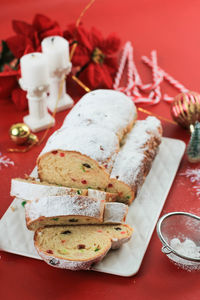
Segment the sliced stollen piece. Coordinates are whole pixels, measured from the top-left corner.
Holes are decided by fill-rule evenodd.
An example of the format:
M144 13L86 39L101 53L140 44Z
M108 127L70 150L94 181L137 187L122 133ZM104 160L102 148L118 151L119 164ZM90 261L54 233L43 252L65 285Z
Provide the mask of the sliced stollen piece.
M135 106L129 98L122 93L111 90L97 90L84 96L72 110L67 117L62 127L51 136L47 142L37 161L39 178L43 181L64 186L76 188L90 188L94 189L105 190L109 181L109 177L116 155L119 150L119 145L121 140L124 136L132 127L136 119L137 115Z
M25 212L27 228L30 230L36 230L40 227L56 225L69 225L92 224L98 224L102 223L109 224L120 224L125 221L128 210L127 205L120 203L107 203L103 200L99 200L83 196L70 196L49 196L41 198L35 201L27 202L25 206Z
M102 260L109 250L119 248L124 243L129 241L132 235L133 229L127 225L78 225L76 226L59 226L40 228L35 232L34 239L34 244L38 253L45 262L54 267L73 270L87 270L91 268L93 264Z
M27 179L16 178L11 180L11 188L10 195L21 199L33 201L46 196L54 196L75 195L79 195L86 196L97 199L101 199L107 201L116 201L117 194L115 193L109 193L97 190L87 189L68 188L66 187L50 184L49 184L45 182L41 182L37 180L33 180L33 178Z
M119 200L125 203L129 204L132 202L143 183L151 168L152 163L158 151L159 144L161 143L162 131L161 123L157 118L153 117L148 117L146 120L137 121L131 132L127 136L115 160L111 174L111 178L106 191L114 193L119 193L120 198Z
M86 93L70 112L65 119L62 127L81 127L96 126L105 128L117 134L120 141L126 132L130 131L137 117L137 113L136 108L131 99L124 94L120 92L111 90L101 90L96 90L89 93Z
M64 225L71 224L73 225L89 223L94 224L103 223L103 218L105 203L104 205L105 200L99 200L83 196L78 195L74 196L64 195L66 196L49 196L41 198L37 200L26 203L25 208L25 212L27 228L31 230L35 230L39 227L42 227L48 225Z

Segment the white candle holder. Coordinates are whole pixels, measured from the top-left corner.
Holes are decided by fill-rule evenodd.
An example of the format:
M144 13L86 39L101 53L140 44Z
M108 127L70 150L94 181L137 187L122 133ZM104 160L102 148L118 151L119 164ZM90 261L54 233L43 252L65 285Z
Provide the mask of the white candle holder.
M56 110L57 112L62 111L66 109L68 109L72 107L74 103L73 99L66 93L66 86L65 77L69 74L71 70L72 65L69 61L68 67L66 68L60 68L56 70L51 74L50 73L50 78L49 95L47 101L47 105L50 111L53 112Z
M46 129L46 128L54 126L55 122L54 118L48 113L47 106L47 93L49 89L49 85L44 85L36 87L33 89L27 88L23 83L22 77L19 81L20 85L23 90L27 91L27 95L29 111L29 115L25 116L23 119L24 123L28 125L30 127L31 131L36 132Z

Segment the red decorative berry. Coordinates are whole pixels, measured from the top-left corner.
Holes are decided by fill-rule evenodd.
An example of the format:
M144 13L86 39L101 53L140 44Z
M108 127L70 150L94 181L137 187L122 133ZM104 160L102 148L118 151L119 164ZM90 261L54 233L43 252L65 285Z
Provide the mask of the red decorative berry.
M64 157L65 155L66 154L61 152L60 155L60 157Z
M49 254L53 254L53 252L54 251L50 250L45 251Z
M52 150L52 154L54 154L54 155L58 153L58 151L54 150L53 152Z
M106 164L103 166L106 168L109 166Z
M83 184L87 184L87 181L86 180L82 180L81 183Z
M109 183L108 186L109 188L113 187L113 184Z
M121 234L125 234L127 232L123 231L122 230Z

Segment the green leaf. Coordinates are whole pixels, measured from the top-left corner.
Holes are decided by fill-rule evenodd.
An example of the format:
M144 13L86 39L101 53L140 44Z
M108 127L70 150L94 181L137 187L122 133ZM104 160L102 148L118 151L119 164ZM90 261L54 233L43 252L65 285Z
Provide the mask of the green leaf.
M8 47L6 42L2 40L1 48L2 48L1 52L0 53L0 72L2 72L4 68L4 67L7 63L8 66L15 58L13 54ZM15 67L16 68L17 64L18 66L19 61L17 61L17 63Z

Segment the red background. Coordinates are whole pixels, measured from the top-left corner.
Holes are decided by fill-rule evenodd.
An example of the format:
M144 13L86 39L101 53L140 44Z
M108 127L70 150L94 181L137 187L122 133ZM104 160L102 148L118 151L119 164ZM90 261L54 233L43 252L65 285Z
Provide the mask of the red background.
M1 252L0 269L0 299L111 299L174 299L195 300L200 299L200 290L199 286L200 272L194 272L190 273L179 269L171 263L160 251L161 245L155 230L138 274L130 278L126 278L95 272L75 272L51 268L43 262L24 257ZM188 1L184 0L165 1L153 0L125 0L121 1L107 0L97 0L84 17L83 22L88 27L95 25L105 35L115 31L122 40L122 45L128 40L132 41L135 51L135 60L145 83L151 79L151 74L148 68L141 63L141 55L148 55L152 49L157 49L159 64L167 71L191 90L200 91L199 84L199 74L200 64L199 60L200 46L199 24L200 2L193 0ZM11 20L16 19L31 22L35 13L42 13L58 21L63 30L70 23L76 20L87 1L67 0L48 1L44 0L8 0L0 0L0 40L12 35ZM25 113L17 112L15 107L8 99L2 99L0 103L0 152L14 161L15 165L8 168L2 167L0 171L1 181L1 195L0 218L4 213L13 199L9 196L10 182L11 177L19 177L30 173L35 165L35 161L43 146L36 147L26 154L7 153L7 148L15 146L9 140L8 130L13 123L20 122ZM199 200L192 189L192 184L189 179L181 175L186 169L199 167L188 163L186 157L184 157L167 199L162 214L173 211L187 211L200 215L200 209ZM183 129L163 121L164 136L175 138L188 142L189 133ZM145 107L153 112L171 119L169 105L162 102L152 107ZM61 112L56 115L56 126L50 130L50 134L61 125L66 112ZM164 84L162 90L172 95L176 95L177 91ZM75 98L75 87L69 87L69 91ZM145 114L139 114L139 118L144 118ZM41 137L42 133L37 134Z

